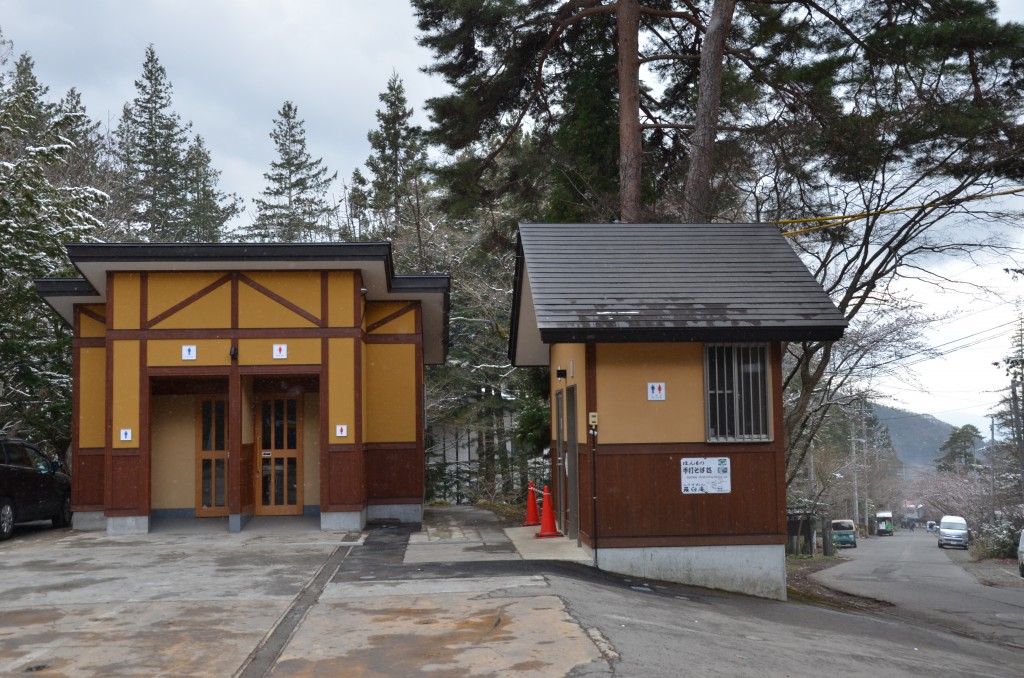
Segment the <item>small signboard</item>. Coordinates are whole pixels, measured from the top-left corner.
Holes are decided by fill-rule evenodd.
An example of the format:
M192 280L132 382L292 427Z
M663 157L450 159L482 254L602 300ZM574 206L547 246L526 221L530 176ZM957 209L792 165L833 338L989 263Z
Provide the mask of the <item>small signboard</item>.
M730 459L726 457L714 457L712 458L682 458L681 463L682 494L690 494L731 493L731 482Z
M288 355L288 348L287 344L273 344L273 359L287 359Z
M647 399L650 401L663 401L666 399L665 394L665 382L649 382L647 385Z
M182 345L182 349L181 360L197 360L197 349L196 345Z

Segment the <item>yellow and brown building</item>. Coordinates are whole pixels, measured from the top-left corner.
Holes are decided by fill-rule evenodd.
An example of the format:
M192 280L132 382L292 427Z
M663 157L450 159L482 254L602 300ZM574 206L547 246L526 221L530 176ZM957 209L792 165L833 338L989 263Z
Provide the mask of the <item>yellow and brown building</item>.
M555 512L562 531L589 550L600 569L785 599L786 494L782 394L783 349L785 342L830 341L841 338L846 321L774 225L761 224L521 224L510 337L510 357L516 366L550 366L552 415L551 454Z
M421 520L424 492L423 365L443 363L447 350L448 276L400 276L393 273L390 245L377 243L322 244L70 244L66 249L82 278L37 280L37 290L74 329L72 495L76 527L119 533L147 532L151 517L224 517L230 531L240 531L251 517L265 515L318 515L324 529L359 529L373 519Z

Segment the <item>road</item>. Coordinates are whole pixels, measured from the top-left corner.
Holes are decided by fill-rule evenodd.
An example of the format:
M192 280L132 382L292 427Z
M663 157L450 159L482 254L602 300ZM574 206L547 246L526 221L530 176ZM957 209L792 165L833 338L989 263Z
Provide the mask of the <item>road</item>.
M1024 583L1016 574L1015 569L989 567L986 585L976 577L967 552L960 549L938 549L936 535L921 530L911 533L903 529L892 536L861 540L857 549L846 549L841 553L850 561L815 574L815 579L831 588L848 593L882 600L893 604L886 614L935 626L961 635L1024 650Z
M191 520L183 531L155 529L149 535L118 537L20 525L14 538L0 544L0 675L136 677L140 675L254 678L296 676L487 676L603 678L657 676L820 678L825 675L872 678L1020 677L1024 652L936 630L933 626L794 602L786 603L684 586L633 580L575 562L526 559L524 545L512 543L511 534L523 528L503 530L486 511L430 508L421 531L408 526L376 527L359 534L328 534L301 519L255 520L240 534L204 530L205 523Z

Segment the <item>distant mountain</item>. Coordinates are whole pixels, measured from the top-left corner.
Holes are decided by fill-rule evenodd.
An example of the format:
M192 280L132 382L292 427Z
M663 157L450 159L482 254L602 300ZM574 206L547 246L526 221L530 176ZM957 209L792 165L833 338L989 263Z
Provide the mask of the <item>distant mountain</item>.
M907 466L933 467L935 458L940 456L939 448L948 438L955 426L941 421L930 415L913 413L873 403L872 408L876 419L889 430L891 441L899 459Z

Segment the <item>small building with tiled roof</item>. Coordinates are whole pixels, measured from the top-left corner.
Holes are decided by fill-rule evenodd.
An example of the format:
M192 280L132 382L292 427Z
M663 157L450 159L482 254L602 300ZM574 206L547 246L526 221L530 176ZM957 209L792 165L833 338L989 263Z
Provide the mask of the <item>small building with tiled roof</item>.
M600 569L655 579L679 582L785 599L785 443L783 439L782 374L783 342L840 340L848 323L775 226L764 224L520 224L509 353L514 365L551 367L553 501L558 527L592 553Z
M395 276L389 243L252 244L68 244L67 251L81 278L37 280L37 291L73 328L72 500L76 527L123 533L147 532L151 517L223 519L226 530L238 531L254 516L318 516L324 529L357 530L373 519L421 520L424 492L423 364L443 363L447 352L449 276Z

